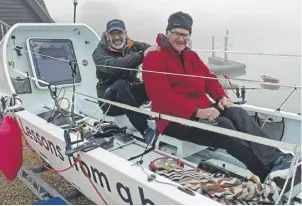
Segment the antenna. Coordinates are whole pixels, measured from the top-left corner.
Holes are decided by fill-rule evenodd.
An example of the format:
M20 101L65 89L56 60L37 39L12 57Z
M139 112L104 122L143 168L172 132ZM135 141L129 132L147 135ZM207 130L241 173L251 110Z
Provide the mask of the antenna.
M76 8L78 4L78 1L77 0L73 0L74 10L74 16L73 23L76 23Z

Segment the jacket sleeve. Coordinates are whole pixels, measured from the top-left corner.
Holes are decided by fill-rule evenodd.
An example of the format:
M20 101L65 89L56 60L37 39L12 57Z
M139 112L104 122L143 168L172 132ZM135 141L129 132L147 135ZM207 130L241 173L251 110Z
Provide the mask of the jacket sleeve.
M139 51L143 51L144 52L145 51L150 47L152 46L146 43L142 42L140 42L136 41L135 44L135 45L138 50Z
M206 75L203 76L209 77L211 78L205 78L206 85L206 89L209 95L210 95L216 102L218 98L224 96L228 97L227 96L222 86L218 80L219 79L209 79L212 78L217 78L217 76L210 72L209 68L207 67L199 57L197 57L199 62L200 67L204 72L202 73Z
M162 56L160 52L154 51L149 53L144 59L143 66L143 79L145 83L146 92L151 102L157 105L161 105L161 112L165 114L187 119L189 119L193 116L197 109L196 105L188 99L174 92L170 86L169 81L168 74L154 73L152 72L167 72L164 56Z
M117 75L120 76L124 74L125 70L117 68L113 68L115 67L130 68L135 68L143 62L143 58L144 58L143 52L137 52L130 55L126 55L125 57L117 57L117 58L108 54L104 49L104 48L99 45L98 46L93 53L93 59L98 71L109 74L113 75Z

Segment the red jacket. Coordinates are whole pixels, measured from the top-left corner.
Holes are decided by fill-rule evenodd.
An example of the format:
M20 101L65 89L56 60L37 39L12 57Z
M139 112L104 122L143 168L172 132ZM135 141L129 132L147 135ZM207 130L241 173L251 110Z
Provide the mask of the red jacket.
M207 92L215 101L219 97L226 96L223 88L217 79L209 79L194 77L179 76L173 75L148 72L142 72L143 79L145 83L146 91L149 98L152 103L152 111L186 119L190 119L194 114L198 108L207 108L211 106L211 102L206 95ZM156 40L161 49L158 51L149 52L143 62L143 70L172 73L194 75L218 78L213 74L211 74L209 70L196 53L188 48L183 51L183 60L185 67L183 65L180 57L170 45L168 39L163 34L159 34ZM157 122L158 131L162 134L170 121L162 119Z

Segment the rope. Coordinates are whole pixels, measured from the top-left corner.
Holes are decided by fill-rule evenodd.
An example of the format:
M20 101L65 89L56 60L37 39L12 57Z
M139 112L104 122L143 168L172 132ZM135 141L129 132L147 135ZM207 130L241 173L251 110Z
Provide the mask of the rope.
M74 167L75 165L78 161L78 159L72 164L68 167L63 169L55 169L51 168L44 164L42 159L41 158L32 148L26 138L22 135L23 138L27 147L31 152L35 154L37 158L39 163L48 170L50 171L59 173L64 172Z
M80 166L85 175L93 187L94 189L97 193L104 203L106 205L108 205L107 201L104 199L102 195L98 190L92 181L91 178L90 179L88 173L84 167L81 159L79 154L78 153L78 157L77 159L79 160Z
M194 75L180 74L176 73L162 72L151 71L147 70L133 69L129 68L119 67L104 65L94 65L104 67L118 69L131 71L142 72L149 72L153 73L169 75L180 76L198 78L208 79L217 80L221 80L226 81L226 79L224 78L216 77L211 77ZM298 85L280 84L277 83L263 82L255 80L251 80L238 78L229 78L229 80L254 84L258 84L276 86L291 88L294 88L301 89L302 87L301 85L297 86ZM19 50L24 52L38 55L52 59L64 62L71 62L68 60L62 60L62 59L51 56L45 55L39 53L33 52L28 51L28 50L17 48L12 48L12 47L8 45L8 47L10 47L14 50ZM49 84L43 81L41 81L39 82L47 85ZM83 64L80 62L73 62L76 64Z
M234 137L248 141L259 143L269 146L283 149L291 151L293 151L295 147L295 145L290 143L282 142L253 135L237 131L227 129L223 128L218 128L214 126L206 124L185 119L155 112L143 110L139 108L134 107L124 104L119 103L105 99L99 98L92 96L79 92L75 92L76 94L90 98L96 100L106 103L129 110L148 115L154 118L160 118L168 120L174 122L206 130ZM30 78L39 82L44 82L40 80L35 78ZM15 69L16 72L17 70L20 74L24 75L28 75L26 74ZM72 90L66 89L66 91L73 92ZM299 149L300 148L299 152L300 150L301 152L301 145L298 145Z
M301 54L290 54L274 53L257 52L249 51L233 51L217 50L209 50L195 49L191 49L193 50L203 52L210 52L225 53L242 54L252 55L269 56L275 56L292 57L302 57Z
M26 138L22 136L28 149L37 156L38 161L43 167L52 172L56 172L59 173L67 171L72 168L79 162L81 168L85 175L89 180L90 184L91 184L98 195L101 198L105 205L108 205L107 201L104 198L93 183L91 179L90 177L89 179L87 172L83 166L80 156L79 152L77 152L77 157L78 157L75 162L68 167L63 169L54 169L44 164L42 159L38 154L34 152ZM55 96L53 93L52 95L54 102L54 107L56 107L57 106L59 111L60 109L58 106L58 97L61 93L62 89L65 89L64 90L63 99L66 91L65 88L61 88L60 89L59 94L57 97L56 91L57 87L55 87L55 91L52 91L50 87L52 86L48 83L47 84L51 92L55 92ZM14 105L16 99L20 99L16 98L16 94L12 94L8 96L7 95L6 106L8 109L7 113L8 112L12 111L10 112L14 113L14 110L9 107L9 105L12 99L14 100ZM86 123L87 123L90 118L87 118L86 121L77 127L77 128L79 132ZM100 124L104 121L108 111L111 106L110 104L102 119L99 124ZM75 87L73 84L73 89L72 104L74 104ZM94 115L102 108L105 103L104 103L92 114ZM21 89L24 84L17 89L15 93L19 91L19 89ZM32 78L28 76L26 81L28 81ZM21 74L23 75L23 73L16 70L17 71ZM79 137L79 133L77 136L77 141ZM71 113L73 113L73 107L72 109ZM76 145L78 146L79 141ZM70 116L73 118L73 115Z
M168 115L150 111L143 110L141 109L124 104L119 103L104 99L95 97L81 93L82 92L76 92L77 94L100 101L119 107L129 110L148 115L154 118L159 119L164 119L189 126L198 128L230 136L249 141L269 146L283 149L293 151L296 145L284 142L280 142L278 141L265 138L237 131L227 129L223 128L218 128L215 126L213 126L206 124L185 119ZM301 148L301 145L298 145L299 148ZM66 90L69 91L71 90Z
M193 48L190 50L196 51L208 53L210 52L225 53L242 54L251 55L268 56L273 56L290 57L302 57L302 55L300 54L294 54L276 53L261 52L245 51L240 51L222 50L217 50L205 49ZM88 42L91 43L98 44L100 43L95 41L93 42Z
M81 168L87 178L93 187L94 189L100 197L104 203L104 204L108 205L108 204L96 187L93 183L91 179L89 177L87 172L83 166L82 159L81 161L80 155L81 154L77 153L77 157L73 164L72 163L69 167L62 169L55 169L51 168L44 164L40 156L33 150L24 136L22 136L25 141L25 143L27 147L31 152L35 154L37 158L39 163L45 168L50 171L53 172L61 173L67 171L72 168L79 162Z
M285 99L278 108L269 115L265 120L261 127L263 129L266 123L268 122L269 118L271 118L274 114L275 113L278 111L280 111L282 106L284 105L289 98L297 89L295 87L292 91Z
M34 151L29 144L29 143L25 137L23 136L24 139L27 146L30 151L36 155L38 160L40 164L48 170L50 171L59 173L67 171L72 168L79 162L81 168L83 172L88 179L90 183L93 187L96 192L100 198L101 198L105 205L108 205L107 201L106 201L102 195L96 187L92 181L91 178L90 179L86 170L83 166L79 151L78 153L77 151L77 157L74 163L69 166L69 167L62 169L55 169L51 168L44 164L40 156L36 153ZM89 118L87 118L85 122L78 126L78 130L79 130L88 122ZM101 121L100 124L104 121L108 111L111 105L109 105L109 107L104 115L104 116ZM103 106L106 103L103 103L100 108L96 109L96 110L93 114L93 115L97 113ZM78 133L77 138L79 137L79 134ZM77 145L78 147L78 142ZM61 90L60 91L61 93ZM65 94L65 91L64 92Z
M105 103L123 108L141 113L147 114L153 117L160 118L168 120L189 126L191 126L202 129L209 130L215 132L242 139L249 141L260 143L269 146L276 147L297 152L297 148L299 148L299 152L301 152L301 146L287 143L282 143L278 141L268 139L240 132L222 128L218 128L218 129L214 126L209 125L202 123L192 121L167 115L154 112L144 111L135 107L132 107L124 104L118 103L104 99L91 96L78 92L76 92L74 88L71 92L73 93L73 100L74 98L74 93L84 96L101 101ZM276 85L284 87L288 87L296 89L299 88L301 89L301 86L288 85L284 85L272 83L258 82L260 81L241 79L237 79L233 78L232 80L237 81L248 82L256 84ZM223 79L221 78L217 78L201 76L191 75L187 75L171 73L163 72L154 72L154 73L183 76L200 78L211 79ZM137 71L152 72L152 71L141 70L118 67L114 67L105 65L96 65L99 66L110 67L112 68ZM50 84L41 80L31 77L29 78L47 85L51 85ZM62 61L71 62L67 60L62 60L57 58L39 54L39 55L58 60ZM28 75L16 69L13 70L20 74L28 77ZM107 204L98 191L97 192L101 197L105 204ZM22 49L18 49L24 51L29 52ZM58 85L53 87L58 88ZM65 91L70 91L69 89ZM96 189L94 185L92 186Z

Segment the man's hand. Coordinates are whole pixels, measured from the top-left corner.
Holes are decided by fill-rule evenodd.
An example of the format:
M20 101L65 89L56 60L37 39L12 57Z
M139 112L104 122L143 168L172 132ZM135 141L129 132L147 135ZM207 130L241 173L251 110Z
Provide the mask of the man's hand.
M154 51L159 51L160 49L161 48L157 45L154 45L150 47L144 52L144 57L149 53L147 52Z
M217 103L219 104L217 104L220 109L223 110L226 108L232 107L233 103L232 102L229 98L225 97L224 97Z
M201 119L205 119L214 120L218 118L220 114L218 110L213 107L205 109L198 109L196 115L197 118Z

